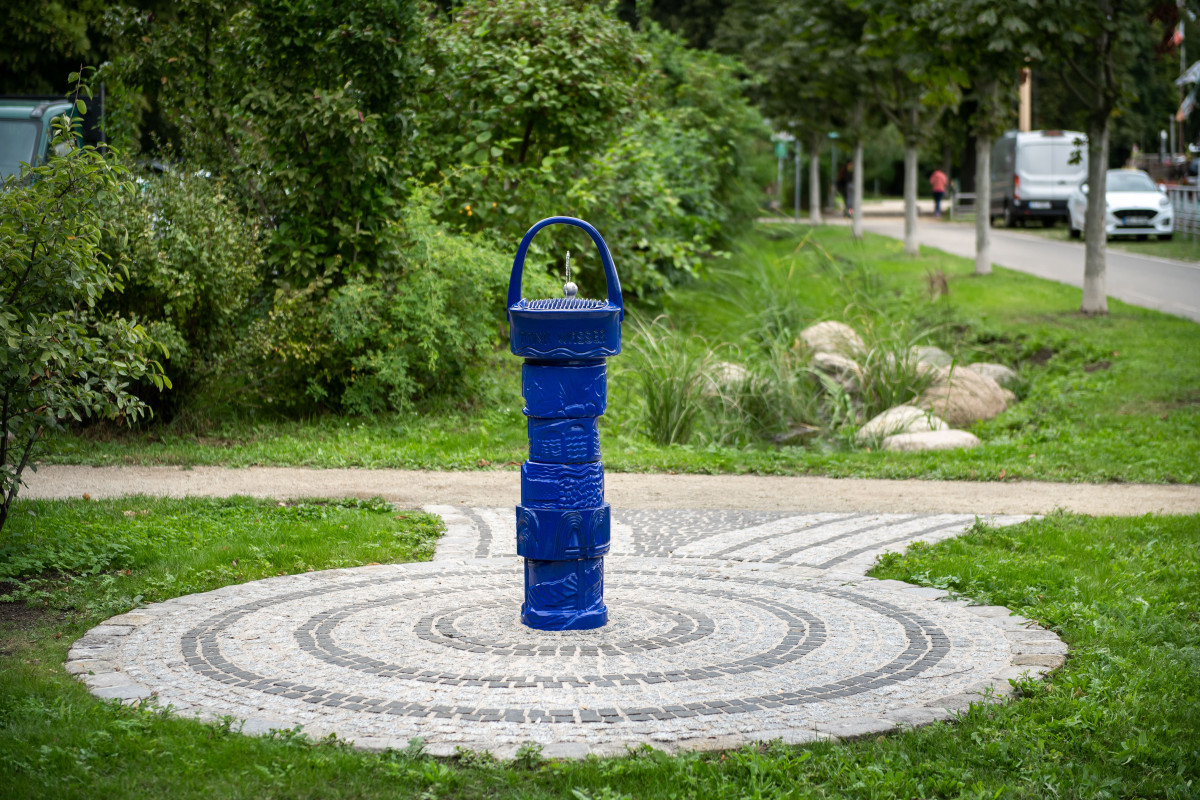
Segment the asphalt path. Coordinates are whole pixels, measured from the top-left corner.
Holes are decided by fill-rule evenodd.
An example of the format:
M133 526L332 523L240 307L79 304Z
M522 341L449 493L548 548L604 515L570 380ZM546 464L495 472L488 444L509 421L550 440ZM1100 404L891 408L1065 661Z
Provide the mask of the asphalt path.
M1109 248L1107 252L1106 285L1108 295L1130 304L1159 310L1200 322L1200 265L1156 257L1136 255ZM993 228L991 232L991 247L993 264L1067 284L1082 289L1085 247L1082 243L1054 241L1031 234ZM974 224L939 222L923 217L918 220L917 236L919 244L973 259L975 252ZM903 240L903 218L872 216L868 213L863 222L865 230Z

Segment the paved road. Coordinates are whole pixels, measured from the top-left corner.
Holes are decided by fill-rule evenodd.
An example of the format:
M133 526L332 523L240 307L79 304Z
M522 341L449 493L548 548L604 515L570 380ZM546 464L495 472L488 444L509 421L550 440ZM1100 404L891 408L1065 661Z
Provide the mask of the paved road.
M1109 296L1137 306L1156 309L1200 322L1200 265L1154 257L1129 254L1110 248L1107 252L1107 289ZM1053 241L1031 234L992 229L992 263L1081 288L1084 268L1084 245L1080 243ZM973 259L975 251L974 224L942 223L923 218L918 221L918 240L920 244ZM865 230L899 239L903 239L903 218L873 216L869 213L864 219Z

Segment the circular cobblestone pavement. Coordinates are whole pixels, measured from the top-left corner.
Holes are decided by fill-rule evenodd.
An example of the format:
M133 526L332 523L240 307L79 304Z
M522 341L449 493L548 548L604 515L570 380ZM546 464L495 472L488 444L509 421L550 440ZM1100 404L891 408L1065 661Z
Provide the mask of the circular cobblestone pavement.
M591 631L546 632L527 629L517 619L522 595L520 559L497 551L507 515L500 510L438 508L451 527L443 547L487 556L283 576L180 598L113 618L74 644L68 665L97 695L170 704L181 714L208 717L230 714L245 720L247 733L301 725L311 734L335 733L366 747L399 747L420 736L432 752L449 754L458 746L510 757L522 743L539 743L548 755L614 754L644 742L663 748L717 748L776 738L796 743L820 737L863 735L946 717L990 690L1004 696L1011 677L1052 667L1066 650L1054 636L1003 610L947 601L936 591L778 560L782 552L794 561L816 547L821 562L838 561L831 540L858 557L865 537L955 535L968 518L844 515L695 517L681 511L671 530L676 549L647 557L639 541L670 519L628 515L615 533L617 554L606 560L610 625ZM757 554L754 561L736 560L738 548ZM765 540L776 544L772 553L759 554Z

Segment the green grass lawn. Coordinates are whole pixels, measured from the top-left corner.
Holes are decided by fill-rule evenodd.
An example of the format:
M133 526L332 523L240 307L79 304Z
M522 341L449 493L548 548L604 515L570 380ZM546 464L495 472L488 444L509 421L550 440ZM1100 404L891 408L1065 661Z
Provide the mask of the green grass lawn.
M605 464L609 470L828 475L862 477L1197 483L1200 479L1200 324L1112 300L1108 317L1092 318L1078 314L1079 290L1005 269L985 278L973 277L971 261L925 249L919 257L904 256L901 243L874 235L855 243L846 227L767 227L759 230L738 254L716 266L713 273L745 273L750 309L721 294L717 276L676 292L662 306L633 308L645 320L665 310L680 330L733 353L746 348L767 312L783 314L791 327L843 316L854 301L884 304L929 328L929 339L964 361L998 360L1018 368L1022 401L997 418L972 426L984 445L973 450L931 454L870 453L852 446L847 436L830 436L803 446L778 446L765 439L736 441L701 431L687 446L659 446L644 435L637 413L639 398L628 351L611 361L609 413L602 419ZM513 468L525 458L525 428L519 393L519 358L497 352L486 370L486 388L470 406L364 418L321 416L301 421L229 416L200 424L176 422L130 433L100 426L52 440L48 462L92 464L202 464L445 469ZM931 278L944 273L949 293L934 300L927 293Z
M955 721L857 742L793 748L771 743L722 753L669 756L643 749L622 758L547 763L533 750L506 764L473 753L442 761L422 755L420 746L377 754L358 752L333 739L312 741L297 730L252 739L237 734L237 720L194 721L154 707L132 708L94 699L61 668L70 644L92 626L137 604L281 573L428 557L441 526L435 518L369 501L284 505L258 500L168 500L131 497L115 501L18 502L0 544L0 589L20 601L0 603L0 797L39 798L456 798L898 798L1188 798L1200 792L1200 517L1089 518L1059 514L1006 529L977 528L958 539L883 557L873 574L952 589L981 602L1003 604L1059 633L1072 647L1066 665L1042 682L1021 682L1015 699L1003 705L975 706Z

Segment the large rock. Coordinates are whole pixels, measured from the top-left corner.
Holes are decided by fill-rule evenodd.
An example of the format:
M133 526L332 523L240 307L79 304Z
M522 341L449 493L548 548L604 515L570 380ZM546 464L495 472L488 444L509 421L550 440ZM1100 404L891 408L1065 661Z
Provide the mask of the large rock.
M935 373L933 382L914 403L919 407L932 411L952 426L963 427L979 420L989 419L1003 412L1009 403L1004 390L992 379L977 372L964 368L924 367L923 369Z
M953 363L954 359L949 353L935 346L920 346L912 348L912 355L917 362L937 367L948 367Z
M887 410L873 418L861 427L856 434L856 439L859 444L866 444L878 441L897 434L946 430L950 427L940 418L925 410L908 405L900 405Z
M805 328L800 334L801 341L812 351L818 353L835 353L847 356L853 356L863 351L865 346L860 336L849 326L844 323L835 321L824 321Z
M990 378L998 383L1001 387L1009 387L1017 381L1017 375L1012 369L1002 364L986 362L981 362L967 365L967 368L980 374Z
M966 449L972 448L980 444L980 440L970 432L948 429L944 430L896 434L885 438L882 445L884 450L900 452L911 452L935 450Z
M812 366L831 377L847 392L852 394L860 391L861 387L862 372L859 364L853 360L837 353L825 352L817 352L812 359Z
M702 379L702 394L711 398L721 394L728 388L736 387L748 380L751 372L744 366L733 362L718 361L711 364L709 371Z

